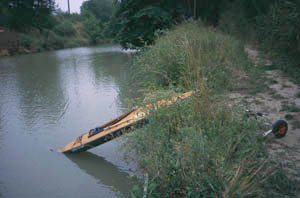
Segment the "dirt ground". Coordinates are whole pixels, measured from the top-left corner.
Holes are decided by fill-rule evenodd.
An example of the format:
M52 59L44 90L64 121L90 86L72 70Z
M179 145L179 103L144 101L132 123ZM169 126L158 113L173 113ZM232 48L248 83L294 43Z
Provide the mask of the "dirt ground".
M299 97L300 87L293 83L291 81L288 76L279 70L267 70L264 75L267 83L266 92L253 95L242 93L231 93L229 97L234 103L238 102L246 105L245 108L266 114L268 119L273 123L279 120L286 120L288 123L288 134L283 138L277 139L271 133L268 137L271 141L271 144L267 147L272 157L285 163L290 164L286 170L288 175L299 181L300 185L300 96ZM269 60L263 58L258 51L246 46L245 50L256 67L265 66L263 67L271 66L273 63Z

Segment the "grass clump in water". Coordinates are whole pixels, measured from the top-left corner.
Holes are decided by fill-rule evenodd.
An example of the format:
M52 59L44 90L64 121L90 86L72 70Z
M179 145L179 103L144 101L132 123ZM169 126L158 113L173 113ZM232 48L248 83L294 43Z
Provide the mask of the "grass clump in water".
M229 36L225 36L196 22L182 24L167 33L156 41L155 45L149 47L139 56L135 58L132 70L135 84L144 93L148 92L146 104L152 103L163 98L169 98L178 92L184 92L193 89L198 91L190 98L167 106L163 106L152 111L148 117L148 124L129 137L128 145L143 171L149 174L149 181L144 187L136 188L132 196L139 197L146 195L150 197L264 197L263 187L268 182L267 178L272 170L272 166L268 159L263 136L259 133L260 125L256 121L246 119L243 112L237 108L229 107L224 96L227 91L240 88L243 84L248 83L248 76L254 73L244 51L242 44Z

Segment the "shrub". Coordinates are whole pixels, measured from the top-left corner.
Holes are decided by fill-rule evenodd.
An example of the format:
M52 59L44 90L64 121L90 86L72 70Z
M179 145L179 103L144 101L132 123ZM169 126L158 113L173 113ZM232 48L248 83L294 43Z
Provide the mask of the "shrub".
M44 30L42 34L43 35L45 39L44 40L44 44L43 46L44 48L49 50L54 49L60 49L64 47L64 39L61 37L55 34L53 31L49 30Z
M84 22L83 25L84 28L86 33L88 34L90 43L93 44L97 44L100 40L102 38L102 34L100 24L97 19L96 19L94 15L93 16L92 14L88 16Z
M252 72L242 44L236 40L204 27L198 23L193 22L179 25L173 31L168 31L151 46L134 59L132 70L135 74L130 86L135 91L142 88L148 92L144 101L139 105L153 104L162 98L170 98L176 94L174 90L182 92L192 89L199 90L189 98L170 105L162 106L152 110L147 117L149 123L129 137L127 143L129 155L137 160L142 170L149 175L149 183L134 189L134 196L141 197L147 193L147 197L263 197L271 193L264 192L274 190L269 188L271 180L266 180L274 169L274 164L268 157L265 145L265 140L260 132L263 127L259 122L245 118L244 113L237 107L229 107L223 93L228 89L240 83L239 77ZM295 188L293 187L285 191L275 189L281 195L295 195Z
M256 196L261 192L260 181L268 175L265 165L266 156L265 149L262 142L263 137L258 133L253 132L258 130L258 125L253 121L245 120L240 112L233 109L227 108L221 103L218 104L217 100L207 96L204 92L200 92L186 101L181 101L172 105L159 108L152 112L148 118L149 123L137 131L133 136L129 137L129 144L134 152L144 172L149 173L148 197L237 197ZM136 191L137 197L141 196L142 191Z
M265 49L271 57L279 63L281 69L289 74L293 78L296 83L300 84L300 69L299 65L300 59L300 8L300 2L295 0L279 0L274 3L267 14L262 16L257 19L258 38L263 44Z
M89 44L87 40L76 38L72 39L69 39L65 41L64 46L66 48L71 48L76 47L85 46Z
M161 31L166 28L170 27L172 23L172 17L170 13L159 7L153 6L149 6L136 11L126 11L121 14L118 24L121 26L118 32L118 38L121 45L125 48L131 48L142 47L148 44L152 44L155 38L155 34ZM130 2L128 5L123 5L130 7ZM145 28L145 24L147 24L147 28Z
M257 22L258 20L258 37L260 41L264 42L268 46L278 51L284 52L292 55L296 54L300 54L300 5L299 1L289 0L291 1L283 0L279 0L272 5L268 13L265 15L258 17Z
M57 25L55 26L53 31L60 36L72 36L76 34L76 31L71 22L67 20L64 21L66 22Z
M211 29L205 28L200 24L194 23L187 23L177 26L173 31L167 31L165 35L159 38L154 46L149 46L146 51L136 58L133 67L133 72L134 81L141 87L148 88L176 86L182 87L188 89L195 89L199 88L199 81L204 78L208 87L220 91L230 87L233 82L230 74L235 73L243 67L246 68L250 64L244 51L241 43L231 37L220 34Z
M236 4L228 5L228 8L223 11L220 17L219 24L218 28L223 32L235 37L238 38L243 41L252 42L257 40L257 37L255 29L255 24L253 21L253 17L251 20L245 16L244 10L240 6L235 3ZM237 1L241 4L243 2Z
M300 46L300 2L297 0L278 0L274 1L270 0L258 1L236 0L231 2L227 2L227 6L224 6L220 21L220 25L219 26L221 30L232 35L238 36L248 43L259 43L259 47L265 51L270 57L280 65L279 68L288 73L293 78L295 82L299 84L300 74L299 64Z
M35 51L42 51L42 45L43 45L41 40L34 35L28 34L24 34L20 33L19 35L20 43L20 47L27 49L29 49Z

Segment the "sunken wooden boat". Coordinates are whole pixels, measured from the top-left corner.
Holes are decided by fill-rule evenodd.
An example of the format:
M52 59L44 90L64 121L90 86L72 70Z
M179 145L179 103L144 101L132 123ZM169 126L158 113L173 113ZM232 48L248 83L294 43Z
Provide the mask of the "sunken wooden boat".
M163 105L168 105L174 103L178 99L183 99L187 98L193 94L193 90L185 93L178 96L174 97L169 100L163 100L159 101L153 105L153 104L146 105L146 106L130 110L129 112L123 114L117 118L112 120L104 125L97 127L80 136L59 150L59 152L66 153L82 152L100 145L122 135L125 132L142 126L147 122L146 118L149 113L151 108L156 108Z

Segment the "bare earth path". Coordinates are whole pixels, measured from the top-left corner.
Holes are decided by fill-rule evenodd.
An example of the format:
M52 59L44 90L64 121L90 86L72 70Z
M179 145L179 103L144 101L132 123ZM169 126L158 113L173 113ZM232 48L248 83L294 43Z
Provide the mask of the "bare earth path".
M279 70L270 70L265 72L266 83L267 87L265 93L259 93L255 95L251 95L243 93L230 93L230 99L235 102L240 102L244 103L246 107L254 111L261 112L267 115L268 119L273 123L278 120L282 119L287 121L289 127L287 135L283 138L279 139L274 138L272 134L267 138L272 138L271 145L269 146L269 150L273 157L289 164L293 166L287 166L286 170L292 178L299 180L298 185L300 189L300 114L300 96L298 95L300 91L300 87L292 82L284 73ZM256 67L265 66L272 66L272 61L265 59L260 56L259 52L246 46L245 50L248 54L249 57L253 62Z

